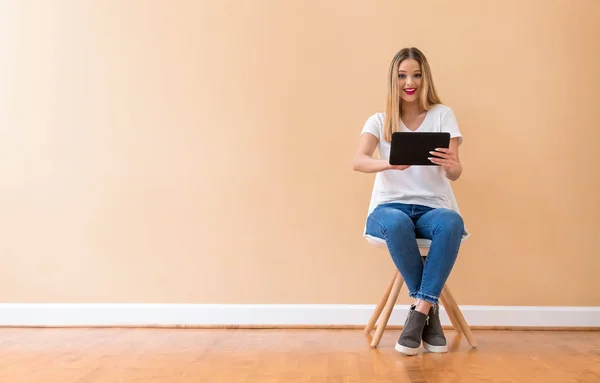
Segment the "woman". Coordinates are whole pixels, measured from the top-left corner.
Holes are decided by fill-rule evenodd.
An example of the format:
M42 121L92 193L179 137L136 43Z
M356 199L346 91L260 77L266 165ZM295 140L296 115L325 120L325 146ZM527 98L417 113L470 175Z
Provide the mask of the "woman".
M441 291L455 263L462 238L465 233L463 221L459 213L451 207L453 199L449 180L455 181L461 176L462 168L458 152L462 137L452 110L441 103L434 85L429 64L423 53L416 48L406 48L399 51L392 60L389 70L387 103L385 113L375 113L365 122L353 164L354 170L366 173L377 173L374 192L376 207L370 209L366 225L366 234L385 240L394 263L404 279L410 296L416 300L411 307L402 333L395 347L397 351L409 355L415 355L421 343L429 352L447 352L447 344L439 318L438 302ZM430 161L437 166L401 166L389 164L391 134L396 131L413 132L449 132L451 136L449 149L441 148L431 152ZM416 240L417 237L432 240L426 262L423 264ZM372 157L376 148L379 152L379 160Z

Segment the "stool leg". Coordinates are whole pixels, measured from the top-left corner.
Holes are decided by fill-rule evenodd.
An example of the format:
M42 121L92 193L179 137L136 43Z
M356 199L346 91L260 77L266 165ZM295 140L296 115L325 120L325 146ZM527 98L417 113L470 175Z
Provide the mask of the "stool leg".
M476 342L474 337L456 302L449 289L447 285L443 289L444 296L449 306L448 308L452 311L459 325L467 340L472 347L476 347Z
M383 309L388 299L392 289L394 283L396 279L397 272L395 272L391 280L386 289L384 294L381 298L374 310L367 325L364 330L366 334L371 332L380 316Z
M403 284L404 280L400 273L396 271L396 276L389 296L386 304L384 308L374 336L371 343L371 347L377 347L380 341L393 309L397 301L399 293Z
M442 290L442 295L441 293L440 299L446 311L446 313L452 325L454 330L457 334L461 334L463 332L462 331L458 322L454 314L454 313L446 299L446 295L444 290Z

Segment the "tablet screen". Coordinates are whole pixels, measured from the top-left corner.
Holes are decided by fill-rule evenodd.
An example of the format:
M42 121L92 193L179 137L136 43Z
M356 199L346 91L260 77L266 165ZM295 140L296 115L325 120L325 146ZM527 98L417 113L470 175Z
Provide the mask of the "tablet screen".
M392 136L389 163L392 165L415 165L438 166L430 161L427 157L431 157L430 151L434 151L437 148L448 148L450 141L450 133L446 132L394 132Z

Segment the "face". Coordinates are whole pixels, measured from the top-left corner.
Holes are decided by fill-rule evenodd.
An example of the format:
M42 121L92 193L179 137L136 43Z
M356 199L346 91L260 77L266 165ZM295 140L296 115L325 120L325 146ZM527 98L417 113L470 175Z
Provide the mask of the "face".
M402 102L414 102L418 100L421 91L422 77L421 69L418 61L411 59L406 59L400 63L398 71L398 86L401 93L400 95Z

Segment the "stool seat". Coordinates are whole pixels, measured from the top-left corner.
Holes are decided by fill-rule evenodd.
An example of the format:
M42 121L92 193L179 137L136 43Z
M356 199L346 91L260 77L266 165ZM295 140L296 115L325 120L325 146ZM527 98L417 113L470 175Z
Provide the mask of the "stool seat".
M382 239L374 236L366 235L365 236L365 237L368 243L372 245L383 249L387 249L387 244L386 244L385 240ZM417 244L419 248L429 248L431 244L431 240L422 238L417 238Z

